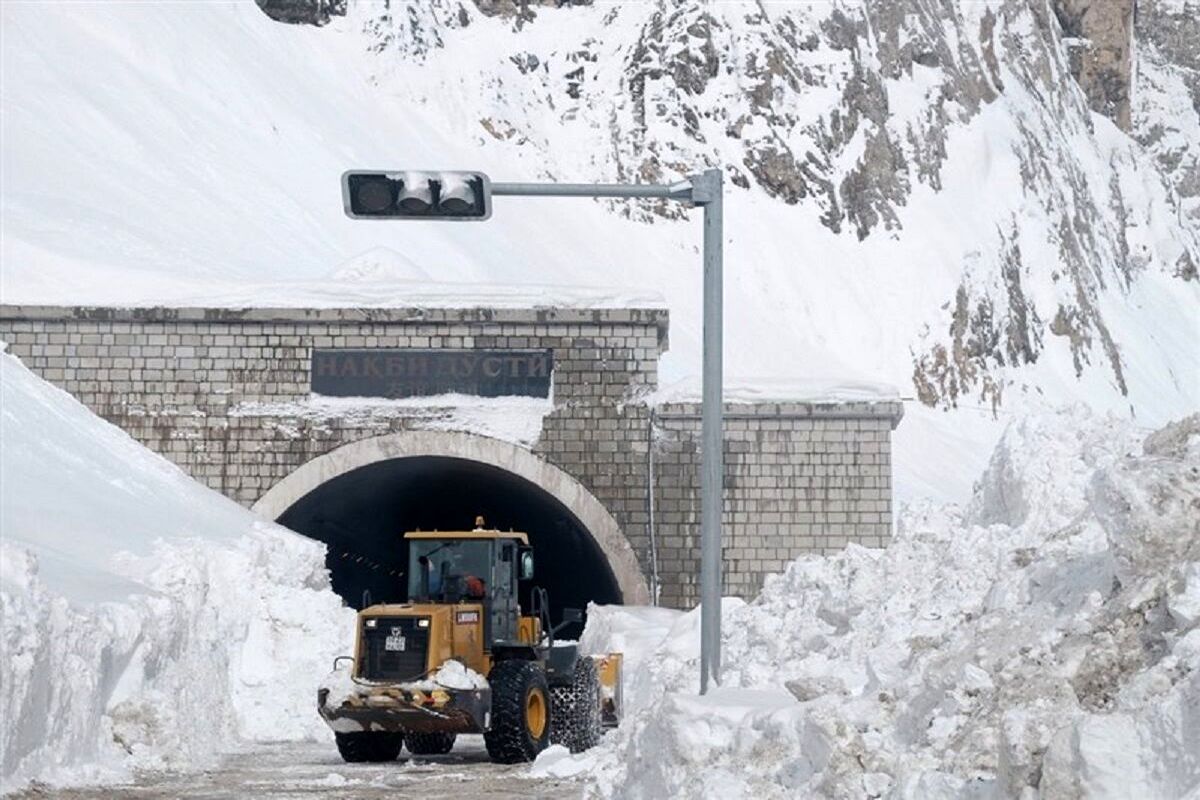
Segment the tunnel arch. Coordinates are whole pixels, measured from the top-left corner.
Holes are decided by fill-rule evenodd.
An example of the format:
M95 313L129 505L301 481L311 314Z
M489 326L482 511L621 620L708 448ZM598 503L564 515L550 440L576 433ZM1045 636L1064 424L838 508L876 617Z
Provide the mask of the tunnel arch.
M454 431L402 431L359 440L342 445L305 463L270 488L251 508L260 516L278 521L304 499L340 478L372 466L409 459L427 459L426 463L441 462L464 462L495 470L537 489L568 511L590 538L606 562L625 604L648 604L649 593L635 553L616 521L602 503L574 477L525 448L494 438Z

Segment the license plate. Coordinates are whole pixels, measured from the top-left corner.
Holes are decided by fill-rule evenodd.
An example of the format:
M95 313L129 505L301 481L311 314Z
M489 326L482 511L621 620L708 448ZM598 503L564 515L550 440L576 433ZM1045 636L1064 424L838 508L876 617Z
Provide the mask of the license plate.
M386 637L385 644L385 650L390 651L406 651L406 639L403 635L393 634Z

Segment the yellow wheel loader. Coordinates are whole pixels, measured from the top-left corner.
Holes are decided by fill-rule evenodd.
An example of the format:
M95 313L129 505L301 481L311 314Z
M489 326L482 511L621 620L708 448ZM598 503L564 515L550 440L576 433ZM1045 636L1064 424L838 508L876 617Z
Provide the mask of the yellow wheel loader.
M482 733L491 759L504 763L529 761L552 742L578 753L597 743L603 727L617 725L621 711L621 655L580 656L574 644L553 641L555 631L582 618L580 610L566 609L558 628L551 627L546 590L532 587L529 613L523 613L518 601L518 585L533 578L534 558L525 533L485 530L479 517L474 531L405 533L409 544L408 603L368 605L358 613L355 655L337 659L334 673L318 691L318 711L334 731L338 748L345 761L386 761L395 759L404 745L417 755L449 753L458 733Z

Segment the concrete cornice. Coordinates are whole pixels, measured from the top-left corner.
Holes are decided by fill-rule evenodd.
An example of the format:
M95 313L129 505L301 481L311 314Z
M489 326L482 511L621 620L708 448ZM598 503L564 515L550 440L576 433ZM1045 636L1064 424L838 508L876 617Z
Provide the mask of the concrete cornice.
M436 323L569 324L619 324L650 325L666 328L670 313L664 308L566 308L562 307L504 308L472 307L460 308L422 307L386 308L345 307L335 308L247 307L178 307L156 306L133 307L37 305L0 305L0 319L38 321L69 320L178 323L214 322L225 323Z
M847 401L825 400L782 402L725 402L723 416L726 421L782 419L843 420L890 419L892 430L898 426L904 414L903 403L900 399ZM654 409L655 419L665 422L676 421L698 424L701 418L701 404L694 402L660 404Z

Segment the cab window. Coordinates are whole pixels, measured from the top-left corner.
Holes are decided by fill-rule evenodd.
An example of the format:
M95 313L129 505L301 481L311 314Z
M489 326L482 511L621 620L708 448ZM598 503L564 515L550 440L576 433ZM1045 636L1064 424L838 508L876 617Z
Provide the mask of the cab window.
M410 541L409 598L414 601L457 602L483 598L487 591L486 581L490 578L492 542L485 540L430 539Z

